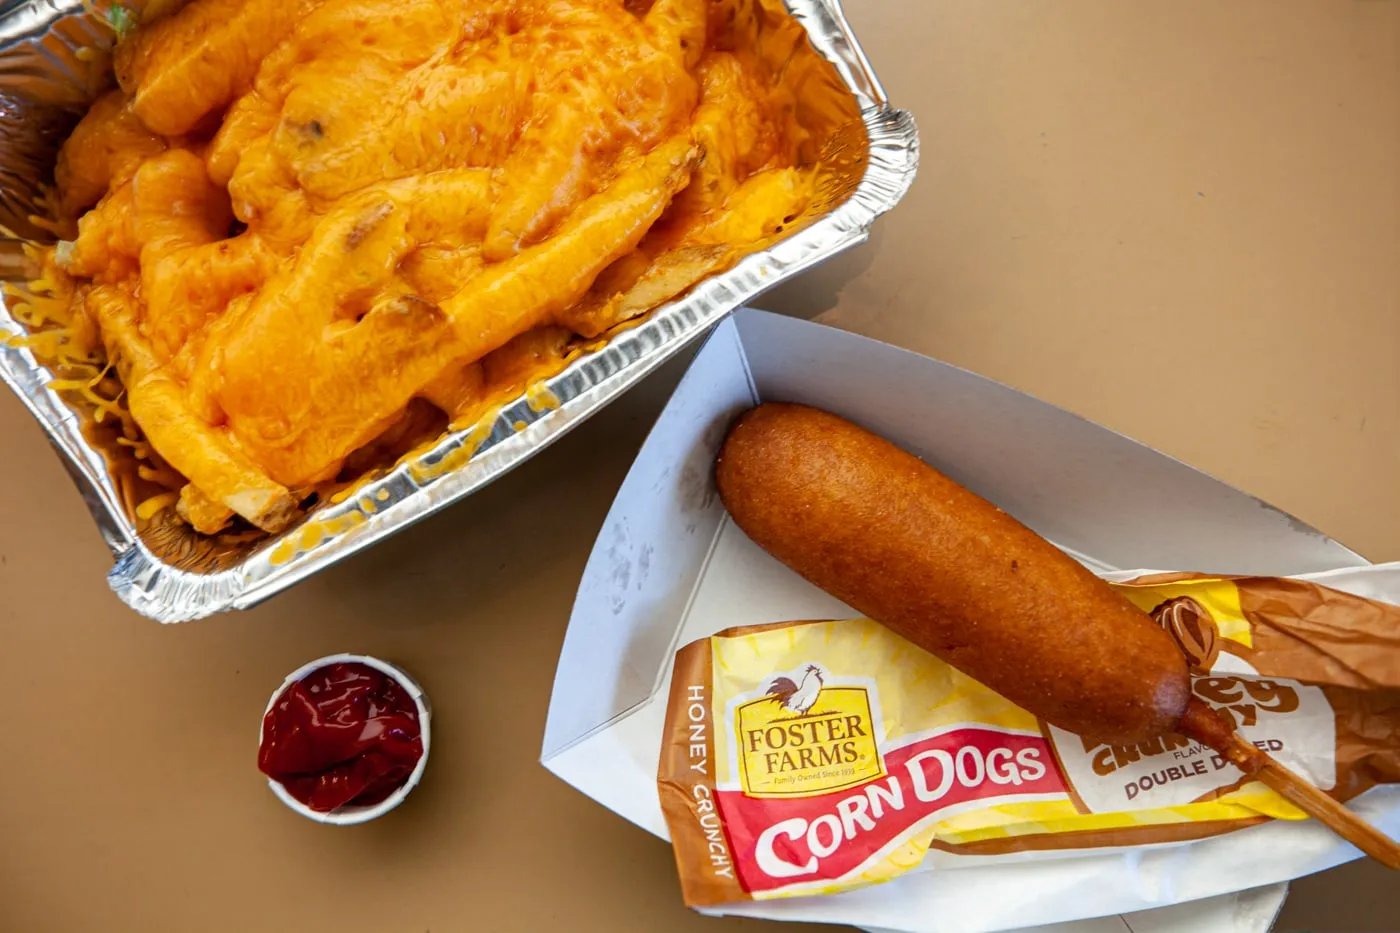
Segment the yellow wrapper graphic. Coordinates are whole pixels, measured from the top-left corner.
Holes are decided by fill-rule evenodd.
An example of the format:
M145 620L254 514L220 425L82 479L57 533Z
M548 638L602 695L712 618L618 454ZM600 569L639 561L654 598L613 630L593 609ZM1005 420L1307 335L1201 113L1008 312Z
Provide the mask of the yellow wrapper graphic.
M930 847L970 854L1144 844L1201 838L1272 818L1301 819L1304 814L1203 746L1175 735L1132 746L1103 745L1057 730L869 619L788 623L730 630L686 646L677 657L658 781L688 902L692 905L835 892L892 878L917 865ZM1400 781L1400 660L1368 668L1363 687L1348 652L1360 640L1400 658L1400 609L1286 580L1176 576L1117 586L1174 636L1191 666L1196 694L1233 717L1245 737L1341 800L1380 782Z

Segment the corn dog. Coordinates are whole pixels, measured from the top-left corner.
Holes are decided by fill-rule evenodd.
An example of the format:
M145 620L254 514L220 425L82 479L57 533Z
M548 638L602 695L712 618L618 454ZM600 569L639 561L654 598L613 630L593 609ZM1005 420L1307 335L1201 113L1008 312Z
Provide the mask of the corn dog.
M1170 730L1181 718L1191 694L1186 663L1170 637L1140 610L1103 584L1089 571L1011 517L888 442L836 416L800 405L765 404L740 417L726 440L716 468L720 497L738 524L759 545L813 583L1032 712L1063 729L1115 744L1137 743Z
M1186 660L1163 629L1078 563L1002 511L889 442L837 416L805 406L769 402L743 414L729 430L715 468L720 498L738 525L761 547L811 582L1051 724L1101 742L1130 745L1172 732L1205 744L1387 866L1400 869L1400 845L1245 740L1211 706L1193 697Z

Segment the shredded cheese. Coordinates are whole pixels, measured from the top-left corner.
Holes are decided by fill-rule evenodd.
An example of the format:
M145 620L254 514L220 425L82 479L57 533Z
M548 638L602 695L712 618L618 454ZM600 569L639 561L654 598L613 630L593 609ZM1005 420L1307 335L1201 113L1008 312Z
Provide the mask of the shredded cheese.
M175 505L179 497L178 492L165 492L149 498L141 502L136 509L137 517L143 521L149 520L162 511Z
M51 246L25 240L21 246L33 269L32 278L22 283L0 283L0 291L13 321L23 329L18 332L0 331L0 345L28 349L37 361L55 375L47 384L48 388L89 406L93 421L101 425L111 420L121 428L116 443L130 450L136 464L135 477L162 490L137 502L133 510L138 520L148 520L178 501L178 490L185 480L156 457L142 437L125 404L125 390L112 372L112 362L81 346L74 338L71 315L72 289L62 279L62 263L73 244L63 241ZM139 492L128 488L133 478L129 474L121 477L123 499L129 502L149 489L143 484ZM56 229L52 222L39 226ZM46 190L40 199L49 198Z

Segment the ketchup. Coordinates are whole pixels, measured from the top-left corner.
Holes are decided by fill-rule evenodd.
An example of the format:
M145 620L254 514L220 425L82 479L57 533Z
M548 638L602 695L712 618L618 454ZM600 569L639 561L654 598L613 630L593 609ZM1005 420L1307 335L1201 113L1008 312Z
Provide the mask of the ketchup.
M325 813L345 805L371 805L382 801L406 781L424 752L417 708L413 700L395 679L363 663L343 662L321 667L285 689L265 715L258 759L259 770L282 785L292 797L314 810Z

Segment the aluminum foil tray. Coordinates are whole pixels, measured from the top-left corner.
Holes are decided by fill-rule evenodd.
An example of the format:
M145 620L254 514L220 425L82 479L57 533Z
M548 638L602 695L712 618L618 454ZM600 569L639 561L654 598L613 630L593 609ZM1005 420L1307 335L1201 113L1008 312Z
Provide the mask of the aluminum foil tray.
M144 525L128 514L114 480L113 454L92 441L87 420L47 386L54 376L25 348L0 344L0 378L23 400L63 458L116 559L107 579L114 592L136 611L162 622L184 621L251 606L476 491L533 456L637 382L732 311L769 288L867 238L872 222L902 199L917 171L919 139L911 114L891 107L836 0L781 0L819 55L827 59L858 105L865 136L845 148L851 183L822 215L772 247L750 255L727 272L710 277L681 298L664 306L499 411L493 421L469 431L454 431L340 502L323 504L291 530L241 549L219 548L185 529ZM78 0L0 0L0 224L20 238L44 238L43 229L31 222L41 184L50 178L58 146L94 97L110 86L112 31ZM20 276L20 239L0 239L0 278ZM23 330L0 305L0 331Z

